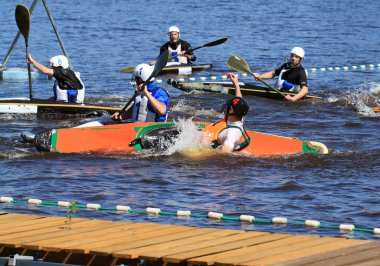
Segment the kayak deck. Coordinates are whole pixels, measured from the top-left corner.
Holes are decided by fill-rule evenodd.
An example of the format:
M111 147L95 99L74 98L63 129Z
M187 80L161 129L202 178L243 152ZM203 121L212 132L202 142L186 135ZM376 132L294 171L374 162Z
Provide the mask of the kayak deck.
M30 100L27 98L8 98L0 100L0 113L17 114L29 114L46 115L46 116L54 114L71 115L82 115L91 114L100 115L105 112L111 114L121 109L113 107L97 105L87 104L70 103L64 102L59 102L47 99L36 99Z
M223 82L219 81L197 82L185 82L179 81L172 79L168 79L167 83L176 88L183 91L188 92L193 91L210 92L228 94L235 95L235 90L234 85L228 81ZM243 95L248 95L271 99L276 100L284 100L283 96L274 90L264 87L249 83L244 83L240 82L241 91ZM304 97L306 99L322 99L322 97L314 95L309 94ZM282 92L286 95L290 95L292 96L298 93L290 92Z

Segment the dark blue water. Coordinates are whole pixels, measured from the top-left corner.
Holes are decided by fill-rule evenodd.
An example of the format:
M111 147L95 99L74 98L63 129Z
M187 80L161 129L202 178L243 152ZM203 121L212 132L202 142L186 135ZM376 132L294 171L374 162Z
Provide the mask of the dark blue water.
M152 206L165 211L190 210L196 214L206 214L210 211L220 212L232 217L247 214L263 219L281 216L287 217L289 221L302 222L307 219L317 220L326 225L353 224L361 229L379 227L380 205L380 158L379 131L380 115L372 113L370 107L379 105L380 86L379 69L355 71L332 71L309 73L309 87L312 93L323 96L325 100L287 103L247 97L251 108L246 123L248 129L274 134L323 142L330 148L330 154L322 156L310 155L270 158L251 158L229 155L219 155L203 158L191 157L180 152L160 156L153 154L137 156L69 155L38 153L32 146L20 142L20 132L75 126L90 119L38 119L33 115L0 115L0 196L11 196L17 200L36 198L51 202L76 200L80 203L98 203L105 207L113 207L121 203L139 211ZM47 1L75 71L80 72L87 89L87 102L123 106L133 93L129 75L117 72L121 68L150 61L158 55L159 47L167 40L166 29L174 24L181 28L181 36L195 47L227 35L230 39L222 45L197 50L197 63L211 63L215 66L209 71L197 72L193 77L227 74L230 70L225 62L231 54L237 54L245 58L255 72L262 72L276 68L287 59L292 46L302 46L306 52L304 68L380 64L380 27L378 21L379 1L249 1L187 1L170 6L164 1L103 1L72 0L68 1ZM118 220L151 222L303 234L310 234L369 239L378 239L374 234L363 232L341 232L335 229L313 229L296 225L278 226L263 224L250 225L234 221L217 221L199 218L181 219L165 216L150 216L143 214L121 214L80 210L75 216ZM189 118L196 120L214 121L221 118L223 104L230 96L215 94L185 94L163 83L172 96L170 119ZM39 1L32 16L29 41L30 51L34 58L43 63L53 56L62 53L42 4ZM14 16L15 1L0 0L0 58L3 59L17 31ZM19 213L34 213L46 215L65 215L64 209L13 204L0 204L0 210ZM0 97L29 97L28 82L0 82ZM25 67L25 46L21 38L8 63L7 67ZM51 97L52 82L48 80L33 80L34 96L38 98ZM163 82L174 76L163 76ZM246 76L243 80L255 82Z

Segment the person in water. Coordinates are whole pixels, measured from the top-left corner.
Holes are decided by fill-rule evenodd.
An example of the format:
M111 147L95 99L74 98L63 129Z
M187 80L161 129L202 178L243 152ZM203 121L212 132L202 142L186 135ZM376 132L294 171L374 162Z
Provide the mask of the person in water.
M291 101L296 101L303 98L304 96L308 94L307 77L306 71L301 64L304 58L305 54L304 50L300 47L295 47L291 49L290 58L290 62L285 63L275 70L269 71L261 75L254 73L255 78L260 79L267 79L275 77L278 77L275 87L279 90L284 92L288 92L288 91L297 93L293 96L289 95L285 95L285 99Z
M160 49L160 54L166 50L170 51L169 52L168 62L178 62L182 64L190 64L191 62L196 60L196 56L193 53L192 48L190 44L184 40L180 39L180 31L178 27L176 26L171 26L168 30L169 41L164 44ZM157 62L154 60L150 63L153 65Z
M132 81L135 81L137 85L135 92L138 94L135 98L132 106L126 110L126 112L121 117L118 111L112 115L112 119L117 120L132 119L132 122L165 122L167 119L169 107L169 103L170 97L167 91L160 87L155 83L153 77L151 80L146 86L142 86L145 81L150 77L154 70L153 66L146 64L139 64L134 70Z
M34 65L41 73L55 78L53 89L54 93L54 100L59 101L74 103L84 103L85 88L83 83L78 75L74 71L70 69L68 59L63 55L58 55L53 57L49 60L49 64L50 68L45 66L34 60L30 54L29 54L26 59L28 63Z
M231 80L235 88L235 96L227 101L227 106L224 119L216 123L205 129L206 133L211 133L212 148L221 148L223 151L228 152L238 151L244 149L250 143L250 139L244 129L244 119L248 112L249 108L248 103L244 100L242 96L238 79L238 76L232 73L228 73L227 75Z

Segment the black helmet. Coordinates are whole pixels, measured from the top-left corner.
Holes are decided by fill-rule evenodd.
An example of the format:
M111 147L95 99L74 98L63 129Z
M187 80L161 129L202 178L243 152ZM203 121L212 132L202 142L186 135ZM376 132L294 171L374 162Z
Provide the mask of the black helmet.
M227 112L226 114L228 115L231 108L232 108L233 112L232 115L241 116L241 117L246 115L249 109L249 105L247 103L243 98L239 97L234 97L227 101Z

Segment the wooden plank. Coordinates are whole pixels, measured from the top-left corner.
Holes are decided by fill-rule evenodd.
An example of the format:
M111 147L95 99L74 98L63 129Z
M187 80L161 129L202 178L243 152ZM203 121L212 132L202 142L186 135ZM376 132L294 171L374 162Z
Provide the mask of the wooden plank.
M369 250L354 251L350 253L346 253L342 256L336 257L331 259L309 264L310 266L327 265L329 264L338 266L342 265L342 266L351 264L352 265L357 263L371 261L373 258L375 262L380 260L376 259L380 256L380 243Z
M120 241L120 239L118 244L109 244L105 245L99 246L90 247L90 254L98 255L112 253L113 256L122 258L126 255L122 254L117 254L118 251L150 245L167 242L176 239L180 238L184 234L189 234L186 232L190 231L199 230L195 227L191 227L181 226L179 227L175 226L171 226L166 229L161 229L156 231L149 234L144 234L140 236L135 236L131 239Z
M68 251L75 253L89 254L89 245L91 245L102 241L119 240L121 236L134 236L138 234L145 234L158 229L151 224L140 224L136 226L131 225L127 226L125 225L121 227L112 228L110 224L104 229L99 228L96 231L92 230L83 234L77 235L73 235L72 237L63 239L64 240L56 239L52 239L51 241L43 243L46 246L42 248L51 250L56 248L56 249Z
M372 260L356 263L355 262L355 266L379 266L380 264L380 255L379 257L374 257L370 259Z
M66 231L68 235L74 233L73 229L78 228L91 228L91 225L95 225L99 224L99 221L93 220L83 220L83 223L80 219L72 225L72 229L70 230L61 226L64 223L59 223L55 226L44 228L34 228L33 230L27 231L22 230L22 232L18 233L14 233L11 235L5 236L5 239L0 237L0 244L11 246L19 247L23 243L32 241L36 238L39 239L41 235L46 235L62 231Z
M260 244L267 243L276 242L282 239L290 238L292 236L288 234L268 234L261 236L257 237L253 237L245 240L222 244L188 252L184 252L162 257L164 262L173 263L181 263L187 259L188 265L196 264L205 265L209 265L213 264L214 260L220 258L222 253L223 254L227 253L231 256L240 254L240 250L250 246L254 246Z
M44 216L34 215L20 214L6 213L8 214L0 215L0 221L1 223L14 222L12 223L26 220L30 220L37 219L42 217Z
M234 265L250 265L254 264L265 265L269 265L273 263L277 257L281 257L286 254L293 251L301 251L307 248L312 248L317 249L321 246L334 242L335 239L331 238L319 238L315 239L311 239L307 241L302 242L276 248L267 250L264 250L259 253L255 254L249 254L239 258L235 258L234 260L230 260L228 262L234 261ZM226 264L225 262L229 260L226 260L222 263L216 262L215 265L231 265L230 263Z
M38 250L42 249L46 247L53 248L56 243L61 243L67 241L70 239L78 239L78 241L85 239L90 236L98 236L107 232L116 232L120 230L125 227L130 227L130 224L116 223L112 224L112 226L108 223L103 224L98 224L90 226L75 227L70 230L65 230L54 232L44 236L34 237L28 240L23 240L25 241L22 247L30 249Z
M134 259L139 257L141 249L149 250L149 252L158 248L167 247L167 248L171 247L171 249L176 246L178 242L191 242L193 238L202 238L209 235L215 232L215 229L209 228L197 228L197 229L189 231L184 232L180 232L174 235L169 235L171 236L166 235L160 238L157 238L152 241L149 240L134 244L130 243L131 248L127 248L123 250L119 251L113 253L113 257L122 258Z
M35 219L26 221L18 222L14 222L10 224L7 226L2 227L0 230L0 236L3 238L1 239L5 239L9 238L6 236L12 236L13 234L25 232L29 232L46 228L52 227L63 226L64 224L65 219L61 217L44 217L46 218L39 219Z
M207 234L206 239L202 240L197 237L190 239L183 243L179 241L175 241L175 246L171 247L171 246L166 247L165 245L160 246L153 250L149 249L145 250L140 250L139 258L147 260L156 260L173 255L180 253L185 253L197 251L202 251L204 255L205 248L212 248L219 247L224 244L229 244L227 248L232 249L235 247L231 243L238 242L240 246L245 240L263 236L269 234L264 232L246 232L237 230L232 231L227 234L219 234L225 232L225 230L221 230L215 229L216 231L209 236L216 236L207 240Z
M283 260L282 262L276 263L276 265L281 266L293 266L308 265L315 262L323 261L332 259L340 256L344 256L353 252L359 252L362 250L367 250L380 245L380 243L376 242L369 242L371 243L366 243L336 250L328 252L320 253L315 255L311 255L304 250L300 253L305 255L301 257L295 256L296 252L286 254L282 256Z
M223 230L213 229L213 231L207 234L192 237L169 242L167 243L155 245L139 248L133 249L132 252L139 253L139 258L144 260L155 261L160 259L164 256L192 250L199 249L207 247L214 246L216 242L220 243L227 242L240 241L254 236L250 234L246 234L244 231L238 230ZM265 233L254 232L257 236L265 234Z
M285 260L293 259L301 257L324 253L326 252L335 251L344 248L361 244L368 243L368 241L362 240L353 240L333 238L329 238L337 241L332 242L318 246L318 248L313 247L309 247L301 249L290 251L286 254L281 254L274 256L271 258L266 260L268 264L275 264ZM245 265L250 265L254 262L256 265L257 260L253 262L247 260Z
M289 248L290 247L295 247L305 245L309 242L314 240L318 238L313 236L300 236L296 237L292 237L286 238L275 241L242 248L231 252L226 252L220 253L218 258L213 261L213 264L224 265L234 265L244 261L249 260L253 257L260 257L265 256L269 253L271 253L275 250L281 249L285 247Z

